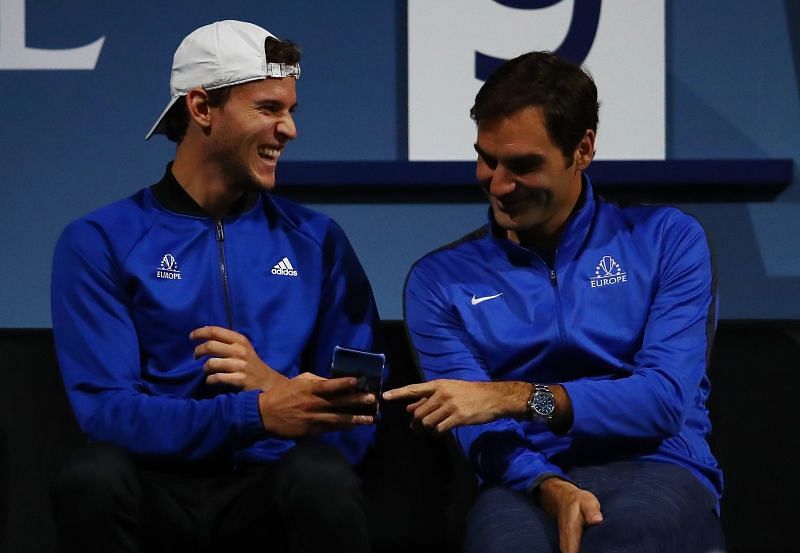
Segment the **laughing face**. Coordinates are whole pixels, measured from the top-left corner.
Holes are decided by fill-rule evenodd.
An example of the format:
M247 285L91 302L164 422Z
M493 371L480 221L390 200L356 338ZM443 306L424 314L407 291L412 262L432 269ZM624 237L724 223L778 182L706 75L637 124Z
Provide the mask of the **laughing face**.
M268 78L232 87L228 100L218 107L212 108L213 122L209 130L215 143L214 156L222 170L230 180L248 188L271 190L275 185L275 173L277 162L287 142L297 135L292 113L296 106L296 82L294 78Z

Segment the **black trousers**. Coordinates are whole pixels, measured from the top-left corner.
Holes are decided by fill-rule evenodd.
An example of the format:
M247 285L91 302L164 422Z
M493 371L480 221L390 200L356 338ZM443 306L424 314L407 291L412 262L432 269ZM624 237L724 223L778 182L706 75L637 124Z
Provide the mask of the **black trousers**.
M332 446L306 441L299 444L274 463L226 469L199 464L167 467L139 466L121 449L105 444L91 444L75 452L64 465L53 487L54 513L62 553L170 552L234 551L238 553L303 552L319 551L356 553L370 551L360 481L344 457Z

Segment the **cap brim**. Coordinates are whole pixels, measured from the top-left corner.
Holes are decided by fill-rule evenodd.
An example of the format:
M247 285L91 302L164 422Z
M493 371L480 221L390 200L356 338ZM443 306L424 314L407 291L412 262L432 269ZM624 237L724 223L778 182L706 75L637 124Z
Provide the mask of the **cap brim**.
M172 107L178 99L183 96L179 95L173 97L161 113L159 117L155 123L145 137L145 140L147 140L154 134L165 134L165 128L164 119L167 113Z

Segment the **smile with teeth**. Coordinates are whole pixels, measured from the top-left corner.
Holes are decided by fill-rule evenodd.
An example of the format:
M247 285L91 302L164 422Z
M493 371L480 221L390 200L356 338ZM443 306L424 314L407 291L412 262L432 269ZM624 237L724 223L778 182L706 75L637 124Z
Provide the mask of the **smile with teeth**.
M281 153L281 149L270 148L264 147L258 149L258 154L263 160L270 162L276 162L279 157Z

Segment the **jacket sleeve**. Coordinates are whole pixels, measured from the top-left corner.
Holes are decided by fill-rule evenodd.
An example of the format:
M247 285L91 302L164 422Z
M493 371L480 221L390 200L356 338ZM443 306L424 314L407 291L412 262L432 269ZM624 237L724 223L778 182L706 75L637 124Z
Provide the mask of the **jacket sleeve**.
M151 396L140 379L140 355L136 330L128 310L129 301L118 265L107 237L99 226L87 221L80 221L69 226L58 241L53 260L51 295L52 319L57 355L67 394L79 424L91 440L113 443L134 454L168 456L193 460L208 456L223 448L251 443L266 436L259 416L256 392L220 395L211 399L189 399Z
M711 257L705 234L697 221L675 210L664 222L659 242L660 256L658 280L644 331L642 344L634 359L635 366L631 376L615 380L579 380L563 384L572 401L574 413L573 435L578 436L660 439L677 435L683 426L688 409L693 403L706 398L699 398L716 325L716 308Z
M407 279L404 296L405 319L410 338L418 357L418 362L426 379L457 379L482 382L491 380L483 360L476 351L462 324L428 273L418 264L413 268ZM566 478L561 469L549 462L527 439L520 423L510 418L504 418L485 424L459 427L453 431L463 452L475 468L482 480L490 483L506 485L519 491L528 491L548 476L558 476Z
M333 350L336 345L375 352L383 352L383 342L377 308L368 279L357 257L344 232L335 222L331 220L323 244L323 262L324 272L319 311L311 340L304 351L303 368L325 377L330 377ZM354 464L362 460L375 435L375 425L356 427L347 431L322 434L319 439L336 447ZM387 380L388 365L384 370L383 381Z

